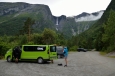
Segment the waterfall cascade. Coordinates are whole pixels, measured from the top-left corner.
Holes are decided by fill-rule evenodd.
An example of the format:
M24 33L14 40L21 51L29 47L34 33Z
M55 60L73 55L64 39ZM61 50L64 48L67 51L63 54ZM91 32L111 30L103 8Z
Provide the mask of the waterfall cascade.
M58 16L56 20L56 25L60 24L59 23L58 20Z

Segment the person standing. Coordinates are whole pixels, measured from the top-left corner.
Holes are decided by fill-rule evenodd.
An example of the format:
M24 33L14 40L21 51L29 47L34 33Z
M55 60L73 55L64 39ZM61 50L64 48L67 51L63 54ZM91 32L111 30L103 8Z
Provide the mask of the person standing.
M14 59L15 57L15 61L17 64L19 60L21 55L21 51L19 46L18 45L15 49L14 47L13 53Z
M64 67L67 67L67 62L68 64L67 59L68 55L68 51L67 47L64 47L63 53L64 53L65 64Z

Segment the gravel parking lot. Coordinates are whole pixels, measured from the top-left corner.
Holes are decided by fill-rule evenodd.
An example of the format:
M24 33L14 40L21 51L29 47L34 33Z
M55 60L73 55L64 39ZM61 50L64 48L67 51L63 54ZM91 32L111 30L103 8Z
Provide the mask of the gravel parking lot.
M5 60L0 60L0 76L115 76L115 58L111 58L102 56L99 55L99 52L71 52L68 57L68 67L60 66L59 66L56 64L62 63L63 65L65 64L64 59L60 59L54 60L54 63L53 64L49 63L42 64L38 64L34 62L21 62L17 63L11 62L10 63Z

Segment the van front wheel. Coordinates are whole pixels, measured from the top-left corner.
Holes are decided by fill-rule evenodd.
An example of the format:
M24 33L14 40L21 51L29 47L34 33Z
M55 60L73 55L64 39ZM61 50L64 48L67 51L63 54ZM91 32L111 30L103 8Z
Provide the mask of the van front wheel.
M11 57L9 55L7 58L7 62L11 62Z
M41 64L45 61L42 60L44 59L40 57L40 58L37 59L37 61L40 65Z

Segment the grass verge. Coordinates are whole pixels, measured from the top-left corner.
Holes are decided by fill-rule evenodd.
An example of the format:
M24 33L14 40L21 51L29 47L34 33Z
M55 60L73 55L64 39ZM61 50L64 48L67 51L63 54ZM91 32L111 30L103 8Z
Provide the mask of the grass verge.
M100 55L106 56L104 55L108 54L104 52L100 52Z
M109 53L104 52L100 52L100 55L112 58L115 58L115 56L106 55Z

